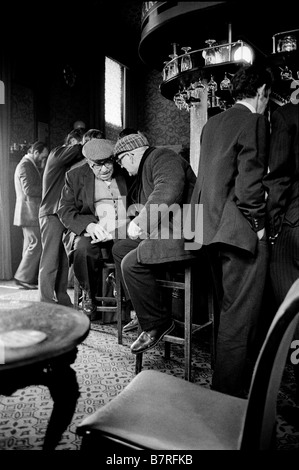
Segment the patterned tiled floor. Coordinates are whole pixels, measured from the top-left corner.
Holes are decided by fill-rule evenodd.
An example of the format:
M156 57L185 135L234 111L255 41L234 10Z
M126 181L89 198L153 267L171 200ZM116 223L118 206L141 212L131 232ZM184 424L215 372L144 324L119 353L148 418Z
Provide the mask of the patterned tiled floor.
M108 402L128 384L135 374L135 358L130 352L129 346L135 338L137 332L131 332L123 336L123 345L118 345L116 325L104 325L99 321L92 323L92 328L87 338L79 347L77 358L73 366L76 372L81 394L71 423L62 438L57 450L80 450L80 439L76 434L76 428L83 418ZM53 404L51 397L47 388L43 386L33 386L19 390L12 396L8 397L0 396L0 450L41 450L45 433ZM154 369L183 378L184 370L183 350L181 346L172 345L172 352L170 361L163 358L164 350L162 344L157 347L144 354L143 367ZM204 337L198 337L194 344L193 363L192 369L194 382L209 388L211 377L210 358L208 345ZM299 430L289 425L278 415L277 442L279 450L299 450ZM294 382L291 368L287 367L279 395L278 410L285 404L295 404L292 400L294 396ZM37 300L37 291L18 290L13 293L1 290L0 297L29 300Z

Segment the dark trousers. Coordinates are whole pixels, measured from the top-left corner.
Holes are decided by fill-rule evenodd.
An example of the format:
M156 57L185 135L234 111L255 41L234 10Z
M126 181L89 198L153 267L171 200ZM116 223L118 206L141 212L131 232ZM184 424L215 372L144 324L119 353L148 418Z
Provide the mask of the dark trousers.
M284 299L288 291L292 285L299 276L299 226L293 227L284 224L275 244L271 249L270 262L270 274L273 293L277 309ZM299 364L293 366L297 386L296 399L299 404ZM299 326L298 324L294 337L294 339L299 339Z
M282 302L291 286L299 276L299 226L295 227L292 227L288 225L283 225L281 233L279 235L275 244L271 249L270 262L270 275L277 309Z
M82 289L89 293L92 299L94 299L100 288L102 280L101 276L102 272L103 260L112 260L111 253L113 241L91 244L91 237L79 236L75 238L74 246L73 263L74 273Z
M227 394L244 397L248 388L258 351L256 340L257 329L262 303L267 271L268 257L268 247L266 239L258 242L257 252L254 256L250 253L234 247L222 244L212 245L208 247L214 267L219 289L219 310L220 314L216 348L216 360L212 383L212 388Z
M167 310L163 300L162 292L156 281L158 274L166 269L166 265L145 265L138 262L137 257L137 247L141 240L136 240L126 239L117 241L112 248L112 252L115 264L116 274L121 280L125 291L126 299L130 299L135 310L142 330L148 331L154 328L167 326L171 320L171 312Z
M50 215L39 218L40 224L42 248L42 253L40 261L39 276L39 292L40 296L39 300L43 302L53 303L57 302L66 306L72 306L71 300L67 292L68 284L68 270L69 272L68 260L62 240L62 236L65 228L59 219L57 215Z

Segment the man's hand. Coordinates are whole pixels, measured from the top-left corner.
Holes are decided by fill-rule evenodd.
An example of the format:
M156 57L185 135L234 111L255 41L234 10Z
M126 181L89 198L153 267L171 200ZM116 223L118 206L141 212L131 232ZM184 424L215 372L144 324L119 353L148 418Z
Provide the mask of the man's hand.
M262 229L257 232L258 239L261 240L265 235L265 228Z
M127 235L128 233L129 238L133 239L137 239L142 233L142 231L140 227L133 221L131 221L128 226L127 231Z
M92 238L91 242L92 244L100 242L104 242L112 239L112 235L103 227L98 223L90 223L86 228L86 233L83 235L87 237L89 236Z

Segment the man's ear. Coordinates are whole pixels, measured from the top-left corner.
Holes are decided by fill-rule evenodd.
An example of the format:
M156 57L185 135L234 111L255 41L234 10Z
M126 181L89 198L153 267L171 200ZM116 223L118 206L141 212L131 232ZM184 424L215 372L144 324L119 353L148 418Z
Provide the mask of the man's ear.
M259 97L267 96L266 95L266 91L265 93L266 85L267 84L263 84L262 86L258 88L257 93Z

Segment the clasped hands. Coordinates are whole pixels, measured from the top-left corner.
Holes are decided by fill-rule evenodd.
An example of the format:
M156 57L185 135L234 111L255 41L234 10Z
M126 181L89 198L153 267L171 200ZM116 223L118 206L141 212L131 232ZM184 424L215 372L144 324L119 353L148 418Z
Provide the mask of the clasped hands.
M100 242L104 242L112 239L112 235L103 227L98 223L90 223L86 228L86 233L84 233L84 236L92 238L91 242L92 244ZM129 238L134 239L140 237L143 232L141 228L133 221L131 221L128 226L127 231Z
M90 223L86 228L86 233L84 233L84 236L92 238L91 243L92 244L98 243L101 242L105 242L112 239L112 235L103 227L98 223Z
M134 239L138 239L136 238L140 237L143 232L141 228L132 220L129 224L127 228L127 233L129 237L129 238Z

